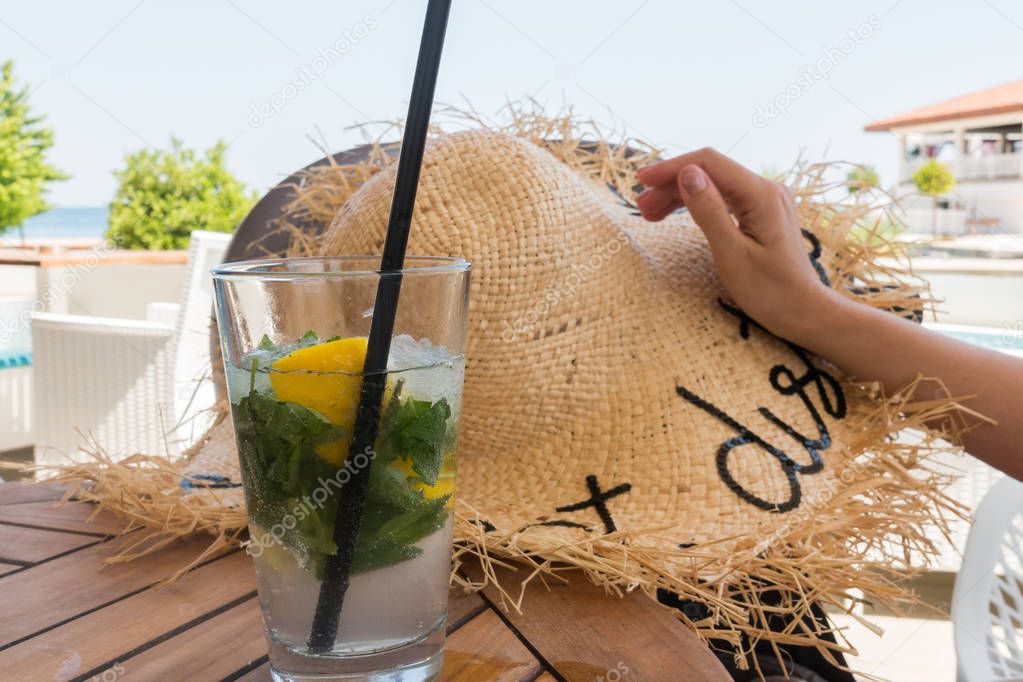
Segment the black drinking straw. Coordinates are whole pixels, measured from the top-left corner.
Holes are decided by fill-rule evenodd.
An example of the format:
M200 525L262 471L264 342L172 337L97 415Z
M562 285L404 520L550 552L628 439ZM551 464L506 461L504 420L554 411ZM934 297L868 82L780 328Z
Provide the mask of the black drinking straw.
M397 168L397 173L381 264L358 408L349 450L350 455L371 451L377 438L382 400L386 383L386 369L402 279L402 272L409 233L451 0L429 0ZM341 490L333 533L338 552L326 558L324 575L308 641L309 650L314 653L329 652L333 647L347 589L368 487L371 459L364 466L356 469Z

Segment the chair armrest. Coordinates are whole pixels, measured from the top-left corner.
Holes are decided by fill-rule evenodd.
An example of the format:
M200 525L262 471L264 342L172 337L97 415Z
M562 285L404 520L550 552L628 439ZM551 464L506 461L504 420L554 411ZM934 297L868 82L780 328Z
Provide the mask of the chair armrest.
M131 336L169 336L173 331L173 324L155 320L140 320L110 317L99 317L84 315L49 313L40 312L32 314L32 324L33 334L37 328L51 330L65 330L69 333L95 333L111 335L120 333Z
M37 464L65 461L61 453L73 453L86 441L76 430L94 439L112 456L118 457L141 451L157 453L164 451L163 435L172 425L163 422L170 419L168 400L172 378L169 363L169 350L173 329L171 325L145 321L41 313L33 316L33 410Z

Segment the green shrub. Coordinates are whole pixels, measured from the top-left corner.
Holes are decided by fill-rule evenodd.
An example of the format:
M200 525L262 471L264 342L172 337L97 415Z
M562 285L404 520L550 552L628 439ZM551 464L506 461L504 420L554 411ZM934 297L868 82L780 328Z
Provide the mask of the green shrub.
M45 199L46 183L67 178L45 160L46 152L53 146L53 131L42 125L43 117L31 114L28 103L28 88L16 89L14 85L13 63L7 60L0 68L0 235L11 227L22 225L27 218L51 208Z
M954 188L956 181L949 167L936 159L930 159L913 174L913 180L917 187L923 194L934 197L945 193Z
M197 230L232 232L254 203L257 197L229 172L224 165L225 143L219 141L201 157L176 139L172 139L170 150L143 149L126 157L124 168L114 172L119 186L111 206L107 236L122 248L135 249L182 249L188 246L190 231Z
M869 190L878 187L880 182L878 173L872 166L866 165L856 165L847 173L846 180L846 185L849 193L854 195L860 192Z

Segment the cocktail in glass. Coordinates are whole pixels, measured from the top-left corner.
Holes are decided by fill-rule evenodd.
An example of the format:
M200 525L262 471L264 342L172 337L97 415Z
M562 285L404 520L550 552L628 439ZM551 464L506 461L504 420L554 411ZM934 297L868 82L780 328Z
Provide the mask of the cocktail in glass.
M254 562L275 679L430 680L439 672L447 603L457 435L461 407L469 265L460 259L410 258L402 273L377 273L373 257L258 260L225 265L214 270L218 320L249 519L249 552ZM402 282L375 445L361 452L348 452L360 396L376 287L382 277L402 277ZM339 500L353 489L345 487L361 470L368 480L340 621L329 649L309 645L326 562L337 552L337 536L352 529L352 519L338 517Z

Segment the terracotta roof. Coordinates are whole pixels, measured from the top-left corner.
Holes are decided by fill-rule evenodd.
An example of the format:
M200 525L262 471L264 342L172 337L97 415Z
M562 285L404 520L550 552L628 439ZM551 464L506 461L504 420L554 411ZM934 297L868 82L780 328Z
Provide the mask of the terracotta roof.
M1023 79L965 95L942 102L918 108L896 116L871 123L865 127L865 131L886 131L896 127L964 118L1017 111L1023 112Z

